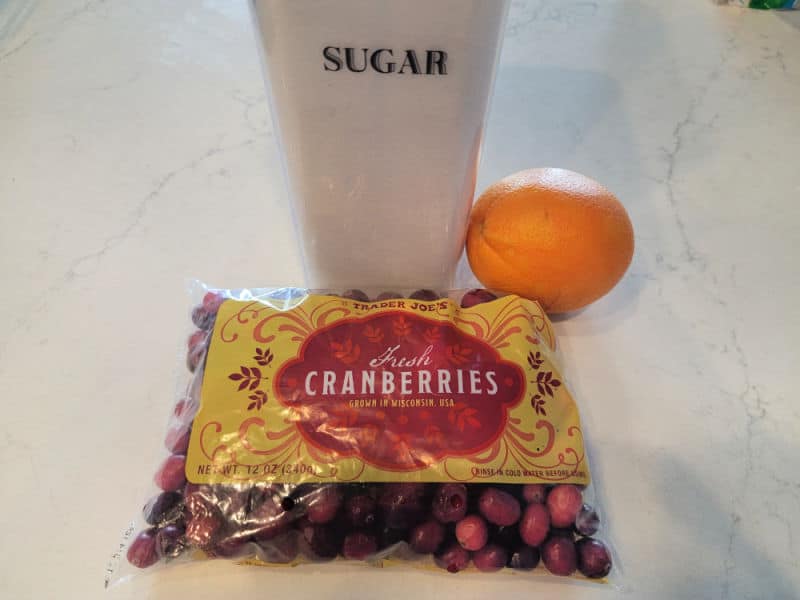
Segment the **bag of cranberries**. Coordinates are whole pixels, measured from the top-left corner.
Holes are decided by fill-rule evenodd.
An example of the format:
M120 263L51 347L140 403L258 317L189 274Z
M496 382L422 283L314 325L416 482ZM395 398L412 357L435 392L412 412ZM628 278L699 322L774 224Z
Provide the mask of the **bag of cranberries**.
M117 583L144 569L206 559L226 559L251 565L316 563L337 560L363 561L374 566L405 565L449 571L518 571L606 581L612 567L612 551L597 535L604 525L595 506L579 413L556 361L556 342L550 321L537 303L514 296L499 297L484 289L461 292L351 290L341 293L292 288L223 290L197 285L186 352L187 382L174 407L165 438L166 456L154 474L155 489L128 534L107 583Z

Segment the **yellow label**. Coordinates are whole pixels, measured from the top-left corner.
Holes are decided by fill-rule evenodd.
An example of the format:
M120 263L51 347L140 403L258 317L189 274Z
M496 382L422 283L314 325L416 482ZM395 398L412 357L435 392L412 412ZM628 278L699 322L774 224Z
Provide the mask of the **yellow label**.
M375 482L410 481L434 482L563 483L587 484L590 480L577 408L552 357L555 341L551 325L538 304L512 295L465 309L450 301L393 300L367 303L330 296L307 295L288 308L265 300L249 301L227 300L220 307L212 335L202 385L200 408L194 423L186 465L187 480L196 483L229 483L246 481L305 482Z

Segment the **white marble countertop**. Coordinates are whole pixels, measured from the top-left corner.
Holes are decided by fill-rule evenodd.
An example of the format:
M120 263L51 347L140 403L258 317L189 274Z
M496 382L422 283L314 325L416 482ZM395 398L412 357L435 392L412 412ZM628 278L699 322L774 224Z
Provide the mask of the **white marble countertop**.
M0 277L6 290L0 301L0 473L0 588L6 598L194 598L421 598L625 597L655 599L798 598L800 594L800 420L798 353L800 282L800 15L720 8L705 0L514 0L478 186L528 166L563 166L594 176L616 192L627 206L636 229L637 253L627 278L606 299L556 326L592 443L592 461L622 569L615 588L564 585L513 577L471 577L329 568L281 571L201 564L142 578L107 594L103 589L105 563L136 510L161 452L160 438L171 403L187 308L186 281L195 276L222 286L301 283L301 272L245 1L0 0Z

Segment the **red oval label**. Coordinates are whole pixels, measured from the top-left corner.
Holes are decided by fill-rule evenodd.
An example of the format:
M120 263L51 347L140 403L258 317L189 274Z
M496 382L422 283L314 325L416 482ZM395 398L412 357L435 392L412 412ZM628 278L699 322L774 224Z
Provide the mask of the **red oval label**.
M524 374L517 365L503 359L494 348L448 323L434 321L405 312L397 311L338 321L331 326L314 331L305 341L297 358L286 363L275 377L275 392L281 403L291 409L299 432L312 446L347 457L354 456L383 469L401 471L422 469L446 457L472 455L489 447L502 433L506 425L508 411L520 402L525 385Z

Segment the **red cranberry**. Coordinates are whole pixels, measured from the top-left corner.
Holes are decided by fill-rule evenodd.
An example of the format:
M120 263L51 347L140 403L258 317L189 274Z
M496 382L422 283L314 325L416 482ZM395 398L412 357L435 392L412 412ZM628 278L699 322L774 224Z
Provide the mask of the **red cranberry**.
M541 504L545 502L547 494L547 487L543 484L529 484L523 486L523 497L527 503L539 503Z
M568 576L575 572L577 565L577 554L574 541L570 537L555 536L547 539L542 546L541 551L542 559L546 567L552 574L562 576Z
M573 526L577 515L582 505L582 495L580 491L576 486L567 484L562 484L554 487L548 495L546 502L550 515L553 527L557 527L561 528Z
M473 562L478 570L486 572L493 572L502 569L506 564L508 556L506 551L502 546L494 544L488 544L473 554Z
M480 304L492 301L497 299L497 296L485 289L474 289L469 291L462 297L461 304L461 308L468 308Z
M155 476L155 482L163 491L176 491L182 488L186 482L185 475L185 463L186 459L185 455L173 454L164 461Z
M385 291L377 296L376 301L384 301L394 299L399 299L403 298L403 295L399 293L390 291Z
M470 560L470 556L469 552L459 545L454 543L450 545L441 552L434 555L434 560L437 566L446 570L451 573L455 573L463 570L468 567Z
M343 542L342 553L345 558L359 560L363 560L377 551L377 541L374 535L361 531L356 531L346 535Z
M358 528L371 527L376 523L377 517L377 503L371 496L364 494L349 497L345 503L345 516L351 526Z
M550 517L546 507L541 504L529 504L525 509L519 523L519 531L522 539L528 546L537 546L541 544L547 536L550 525Z
M481 514L491 523L502 526L507 526L512 525L518 521L520 517L521 511L519 503L512 495L502 490L492 487L484 490L479 499L479 509Z
M321 486L306 497L305 502L307 506L307 511L306 516L310 522L321 524L329 522L334 518L342 503L342 495L338 486L329 484Z
M155 537L155 529L149 529L140 532L130 545L127 552L127 559L130 564L139 568L146 568L155 564L158 560Z
M455 532L457 540L466 550L475 551L479 550L487 543L488 537L488 529L485 521L479 515L469 515L457 523Z
M366 303L370 301L369 297L366 293L361 290L357 289L351 289L344 292L341 297Z
M416 526L410 533L408 540L409 545L414 552L421 554L427 554L435 552L444 540L445 534L444 526L437 521L430 520Z
M440 297L438 293L432 290L428 289L421 289L412 293L409 298L411 299L423 301L434 301L439 299Z
M602 578L608 575L610 571L612 563L610 553L607 547L601 541L590 538L584 538L577 542L576 546L578 555L578 570L585 576L591 578Z
M463 518L466 514L468 504L467 499L467 489L465 485L452 483L441 484L435 491L433 497L432 512L433 516L442 523L456 522Z

